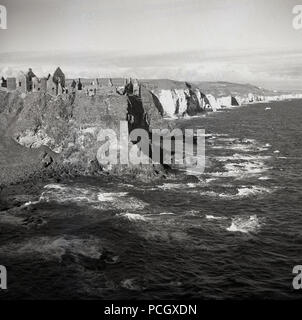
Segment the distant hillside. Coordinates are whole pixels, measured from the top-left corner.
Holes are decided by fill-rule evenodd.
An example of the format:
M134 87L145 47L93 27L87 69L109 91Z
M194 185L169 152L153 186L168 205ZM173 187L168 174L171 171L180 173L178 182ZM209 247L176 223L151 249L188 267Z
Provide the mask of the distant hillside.
M139 79L139 83L143 85L150 90L166 90L183 89L183 90L188 88L187 84L189 84L193 89L197 88L201 90L204 94L211 94L216 97L227 96L231 95L244 97L251 93L257 96L272 96L289 93L284 91L275 91L262 88L249 84L245 84L226 82L215 82L199 81L193 82L179 81L168 79ZM82 85L88 85L96 79L81 78ZM71 83L72 80L68 79L66 83Z
M191 82L177 81L166 79L142 79L139 81L148 88L152 90L161 89L165 90L180 89L186 89L187 87L186 83L188 83L194 88L198 88L205 94L211 94L216 97L233 95L234 96L245 96L251 93L255 95L262 96L267 96L276 95L277 93L273 91L264 89L250 84L242 84L226 82Z
M149 89L153 90L160 89L164 90L181 89L187 89L186 82L182 81L178 81L167 79L139 79L139 82L144 85Z
M273 91L262 88L249 84L242 84L226 82L194 82L194 84L200 88L205 94L211 94L217 97L227 95L240 96L244 96L250 93L260 96L276 95L277 93Z

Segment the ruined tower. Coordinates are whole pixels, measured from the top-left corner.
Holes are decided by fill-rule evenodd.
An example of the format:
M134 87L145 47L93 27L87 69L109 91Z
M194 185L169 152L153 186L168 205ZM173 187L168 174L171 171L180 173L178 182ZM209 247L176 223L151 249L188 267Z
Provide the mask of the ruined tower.
M60 90L61 91L64 87L65 89L65 75L59 66L54 73L53 76L53 80L56 85L56 94L58 94L59 88L59 83L61 87Z

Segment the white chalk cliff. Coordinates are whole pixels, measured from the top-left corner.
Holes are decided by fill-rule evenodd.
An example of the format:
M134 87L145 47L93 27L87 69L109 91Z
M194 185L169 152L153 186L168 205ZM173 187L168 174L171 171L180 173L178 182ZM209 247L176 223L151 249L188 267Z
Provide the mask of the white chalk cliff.
M187 115L192 115L200 113L205 112L207 108L210 108L210 105L205 95L198 89L193 90L187 89L159 89L155 90L152 90L153 94L158 98L164 110L165 116L173 118L177 117L181 117Z

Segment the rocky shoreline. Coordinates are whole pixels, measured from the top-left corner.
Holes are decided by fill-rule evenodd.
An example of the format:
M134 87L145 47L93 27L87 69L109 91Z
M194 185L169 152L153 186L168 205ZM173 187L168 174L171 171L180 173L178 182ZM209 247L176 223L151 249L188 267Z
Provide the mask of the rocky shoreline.
M159 81L142 81L139 95L103 91L92 97L88 96L83 92L75 92L54 97L46 93L32 92L25 95L17 91L11 92L0 91L0 190L7 186L28 183L34 185L39 181L52 179L56 181L67 178L85 175L121 177L129 180L150 181L173 177L174 171L161 165L127 166L116 165L110 170L100 166L96 158L97 151L100 145L97 138L98 132L103 129L111 129L118 133L120 121L128 121L129 131L138 128L149 130L153 128L171 128L175 127L175 121L166 121L166 118L175 119L181 117L205 114L223 108L229 108L251 103L265 102L295 98L301 98L300 95L286 94L270 96L271 92L265 92L255 87L252 94L253 88L249 87L244 89L239 85L233 88L234 95L230 93L229 98L211 98L210 90L214 90L210 85L202 91L194 85L167 80ZM217 84L215 94L223 95ZM223 90L227 91L223 85Z

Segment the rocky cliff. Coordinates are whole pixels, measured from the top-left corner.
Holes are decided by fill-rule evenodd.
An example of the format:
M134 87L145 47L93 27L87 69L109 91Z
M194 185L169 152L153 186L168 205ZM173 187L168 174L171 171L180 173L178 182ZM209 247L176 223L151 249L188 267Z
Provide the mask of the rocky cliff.
M131 130L136 127L150 130L154 126L163 125L160 105L156 105L156 98L149 92L149 103L137 97L117 94L113 92L101 94L90 97L81 92L62 95L54 97L44 93L30 93L26 95L16 92L0 92L0 146L2 153L0 160L0 179L4 182L4 176L8 176L18 164L21 168L27 166L33 169L43 168L46 166L53 167L58 164L66 167L75 168L81 173L87 174L93 171L100 171L104 169L99 166L96 158L97 152L102 144L97 138L101 129L112 129L119 136L120 121L127 121ZM121 170L125 172L127 168L116 166L112 171ZM149 174L153 174L153 166L151 166ZM133 171L137 171L137 168L131 168ZM11 157L14 161L10 162Z
M196 86L192 84L186 82L182 82L169 80L143 80L144 86L154 94L157 98L162 106L164 116L172 118L177 118L187 116L192 116L203 113L212 108L211 107L207 98L203 92Z
M166 80L141 80L140 95L128 94L120 94L113 90L102 90L92 97L80 91L69 94L63 94L55 97L41 92L35 92L24 94L17 91L11 92L0 91L0 184L5 184L28 178L35 172L39 175L43 171L65 171L78 174L93 174L109 170L113 173L122 174L147 175L151 177L165 175L166 173L162 166L125 166L118 165L111 167L100 166L96 158L99 149L103 142L98 141L98 133L104 129L112 129L119 137L120 121L126 121L129 132L137 128L142 128L150 132L153 129L172 128L175 122L165 121L164 117L177 118L202 114L208 111L216 111L221 108L237 106L243 103L248 103L296 98L302 98L302 95L297 95L272 92L248 85L241 85L226 83L198 83L192 84L185 82ZM135 141L128 141L124 147L131 147L135 145Z

